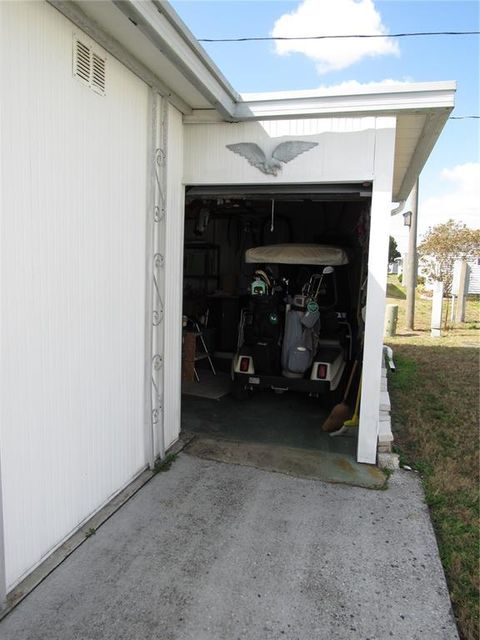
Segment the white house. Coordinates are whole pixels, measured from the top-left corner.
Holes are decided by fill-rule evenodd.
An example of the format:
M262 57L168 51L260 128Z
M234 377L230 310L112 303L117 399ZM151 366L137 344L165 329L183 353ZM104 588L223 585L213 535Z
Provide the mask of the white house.
M246 198L321 202L331 225L362 221L365 270L368 274L362 393L357 459L368 464L376 461L389 218L393 203L406 200L454 105L455 83L441 82L386 87L381 91L323 96L317 91L240 96L229 84L167 3L154 0L50 2L0 2L2 91L1 128L1 307L2 321L0 471L0 592L2 599L90 517L143 472L179 438L181 410L182 282L185 200ZM286 139L317 143L277 173L263 173L226 147L233 143L256 142L267 154Z
M389 264L389 268L388 271L390 274L397 275L402 275L403 271L404 257L397 257Z
M480 257L474 257L474 258L467 260L467 271L466 275L467 279L466 291L467 295L476 295L480 294ZM458 292L460 285L460 274L462 261L458 260L454 264L453 272L452 291L453 295L458 296Z
M466 278L466 295L476 295L480 294L480 257L473 257L465 261L467 265ZM420 276L425 278L425 288L431 291L434 287L434 281L431 276L431 264L434 256L426 257L421 256L419 260L418 271ZM452 295L457 296L460 284L460 273L463 260L458 259L453 261L452 282Z

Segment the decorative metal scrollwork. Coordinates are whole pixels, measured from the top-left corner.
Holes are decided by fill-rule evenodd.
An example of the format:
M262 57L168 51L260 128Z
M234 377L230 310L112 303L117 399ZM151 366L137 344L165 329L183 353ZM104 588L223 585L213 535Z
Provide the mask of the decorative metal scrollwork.
M166 208L166 204L164 192L164 188L162 184L162 170L166 162L166 152L161 148L157 148L155 151L155 172L156 182L158 190L158 194L160 202L154 206L154 222L159 223L165 216Z
M163 438L161 425L163 410L163 383L164 367L163 352L164 338L163 334L164 302L163 296L165 256L164 256L166 204L166 168L167 156L165 151L167 142L166 129L167 105L162 101L157 112L159 118L156 131L158 148L155 148L153 160L155 190L152 215L153 219L151 228L153 247L153 255L151 265L153 285L152 290L152 344L151 379L152 425L160 425L157 435L159 440L160 454L162 454Z
M152 418L153 424L158 424L161 414L162 410L162 406L160 404L156 404L158 405L152 410Z
M165 164L166 159L166 155L165 151L161 148L157 148L155 151L155 158L156 164L159 166L163 166L161 165Z
M159 354L155 354L152 359L152 373L153 401L152 418L153 424L157 424L161 416L162 408L161 398L159 384L156 378L156 374L163 368L163 357Z
M155 223L156 223L160 222L163 218L165 214L165 208L161 209L159 205L155 205L154 210L154 217L153 219Z
M162 269L164 265L164 258L162 254L156 253L154 256L153 265L154 263L154 274L153 279L155 294L154 302L153 319L153 324L155 328L162 322L164 315L164 305L161 293L160 291L158 270Z
M154 371L159 371L163 366L163 357L159 354L155 354L153 358L152 359L152 367Z
M154 310L152 314L152 323L154 327L156 327L160 325L163 319L163 309L159 310Z

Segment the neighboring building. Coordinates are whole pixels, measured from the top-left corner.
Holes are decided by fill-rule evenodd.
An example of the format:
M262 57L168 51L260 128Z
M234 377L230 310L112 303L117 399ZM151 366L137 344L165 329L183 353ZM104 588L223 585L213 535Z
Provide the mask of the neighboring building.
M469 260L467 260L467 271L468 295L480 294L480 256ZM425 278L425 289L432 290L434 285L431 277L429 276L430 272L430 267L426 267L426 259L420 256L419 261L418 276ZM455 260L453 268L452 293L454 295L458 295L458 290L460 274L460 268L461 260Z
M469 278L469 283L468 294L480 294L480 256L469 262L468 263L470 269Z
M361 407L357 459L375 464L378 436L384 303L391 203L406 200L454 105L455 84L451 82L400 85L360 94L323 95L317 91L241 96L234 91L167 3L154 1L0 2L1 25L2 103L1 173L2 257L1 305L2 323L0 538L0 595L4 596L99 509L163 455L179 436L181 405L182 281L186 189L201 199L241 197L269 198L324 197L331 221L343 224L343 213L362 219L366 250L363 259L368 274ZM257 143L268 155L281 141L309 141L311 149L276 172L264 173L226 147L235 143Z
M480 257L477 257L467 261L467 295L480 294ZM458 295L458 291L460 278L460 271L461 261L456 261L454 265L452 288L452 292L454 295Z
M392 260L394 261L389 264L389 273L393 275L402 275L403 271L403 265L404 259L403 257L399 257Z

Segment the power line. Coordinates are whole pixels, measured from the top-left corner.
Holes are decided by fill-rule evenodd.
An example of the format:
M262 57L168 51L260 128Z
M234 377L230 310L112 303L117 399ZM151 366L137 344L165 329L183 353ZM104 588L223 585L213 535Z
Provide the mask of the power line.
M342 39L357 38L396 38L407 37L430 36L453 36L476 35L480 35L480 31L440 31L438 32L410 32L390 34L352 34L305 36L291 37L283 36L273 37L275 36L227 38L199 38L198 42L217 43L260 41L279 41L302 40Z
M454 120L474 119L480 119L480 116L478 115L467 115L463 116L450 116L449 119Z

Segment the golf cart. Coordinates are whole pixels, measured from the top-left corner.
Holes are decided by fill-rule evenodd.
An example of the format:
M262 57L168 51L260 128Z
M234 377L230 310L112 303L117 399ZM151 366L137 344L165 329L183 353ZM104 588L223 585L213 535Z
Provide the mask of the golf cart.
M245 262L256 267L248 290L248 304L241 311L238 336L238 348L231 365L235 396L241 400L257 389L271 389L278 393L295 390L315 396L335 392L342 378L346 364L352 357L352 326L345 308L341 308L339 292L342 286L343 298L348 288L346 270L350 258L342 247L314 244L279 244L253 248L246 251Z

